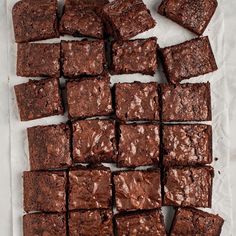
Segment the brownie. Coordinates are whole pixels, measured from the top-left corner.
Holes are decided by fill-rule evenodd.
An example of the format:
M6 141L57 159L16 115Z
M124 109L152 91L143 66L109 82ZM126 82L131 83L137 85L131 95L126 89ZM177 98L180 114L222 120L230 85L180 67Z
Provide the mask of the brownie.
M149 211L144 211L125 214L119 214L115 216L116 227L117 231L117 236L132 236L136 235L143 236L167 236L164 224L164 219L161 210L147 210Z
M111 208L112 193L111 180L111 169L101 166L97 167L90 168L80 167L77 169L69 171L69 210L80 209L106 209Z
M115 129L115 125L114 121L110 120L81 120L73 123L73 158L74 162L86 163L111 162L117 161L116 160L117 149L116 146Z
M59 87L59 80L54 78L50 79L45 79L37 81L30 80L29 82L21 84L14 86L20 117L22 121L26 121L54 115L62 115L64 112L64 110L61 97L61 93Z
M160 136L159 125L153 124L124 124L120 126L120 135L118 151L118 158L117 162L119 167L136 167L141 166L154 165L159 163L160 151Z
M113 38L121 40L127 40L133 37L154 27L156 24L145 4L144 4L142 0L117 0L111 2L103 7L103 12L102 16L105 23L106 23L106 27L108 32Z
M224 222L224 220L218 215L211 214L197 209L189 208L178 208L178 209L175 214L173 223L172 224L170 236L180 236L178 235L187 236L199 236L197 235L206 236L220 236L221 232L221 229Z
M161 189L160 170L156 169L157 170L151 170L141 171L137 170L131 171L126 171L114 172L113 181L114 184L115 200L116 209L119 211L140 210L147 209L152 209L161 207L162 203L161 193Z
M61 54L62 66L63 73L65 77L75 77L85 75L91 75L95 76L103 73L105 64L105 48L104 41L100 40L89 41L87 40L80 41L62 41L61 46L61 50L62 50Z
M141 120L145 120L150 121L159 120L159 115L160 109L159 102L158 87L157 83L153 82L147 83L133 82L135 83L119 83L115 84L115 95L116 117L120 120L124 121Z
M110 210L86 210L88 211L83 210L83 211L70 212L69 215L69 236L88 235L109 236L113 236L112 215L112 211Z
M57 26L58 25L57 20L57 0L39 0L35 1L27 0L21 0L15 4L12 10L13 24L15 35L15 41L18 43L26 42L58 37L59 36Z
M193 0L163 0L161 4L158 9L158 12L182 26L188 29L194 33L199 35L203 34L211 19L217 7L217 0L197 0L199 1Z
M31 236L42 235L40 236L46 235L61 236L65 236L67 235L66 230L66 214L64 213L56 214L34 213L36 214L28 214L23 216L23 234L26 236Z
M17 76L28 77L53 77L60 78L60 44L38 43L22 43L18 45L17 56Z
M164 125L162 133L163 140L162 141L163 147L162 145L163 155L163 162L164 166L177 166L199 165L210 164L212 161L212 127L209 125L200 124L196 125L183 125L179 124L177 125Z
M163 62L164 71L169 82L174 84L178 83L183 80L202 75L215 71L217 68L216 62L210 44L209 39L206 35L205 37L201 37L190 40L177 45L166 47L161 49L161 53Z
M203 207L211 207L212 197L212 184L214 173L213 167L205 166L207 167L172 167L166 170L164 174L164 178L163 182L164 186L164 205L173 206L180 206Z
M37 211L50 212L62 212L66 211L66 182L67 184L66 172L60 171L44 171L38 172L26 171L23 173L24 191L24 210L27 212Z
M173 121L209 121L212 119L211 104L211 98L210 83L195 83L193 84L188 83L184 84L175 85L167 84L162 84L161 87L162 113L162 121L166 122Z
M81 118L97 116L104 116L109 115L113 112L112 103L112 99L110 85L110 78L107 74L103 76L99 76L94 78L85 78L80 80L68 81L66 85L67 93L68 113L70 118Z
M140 73L150 75L154 75L157 70L157 48L158 46L156 37L145 39L140 39L125 41L115 41L112 45L112 62L111 69L114 74L125 74Z
M31 170L38 170L69 167L72 163L70 151L70 129L68 125L64 124L58 124L60 125L37 126L26 129L28 134L29 154L30 164Z

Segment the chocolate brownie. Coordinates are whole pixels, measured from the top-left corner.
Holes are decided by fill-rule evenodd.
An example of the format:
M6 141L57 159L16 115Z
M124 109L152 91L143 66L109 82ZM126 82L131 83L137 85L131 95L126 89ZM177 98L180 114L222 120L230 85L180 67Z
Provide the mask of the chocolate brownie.
M80 211L70 212L69 215L69 236L88 235L109 236L113 236L112 215L112 211L110 210L86 210L88 211L83 210L85 211Z
M211 207L212 197L212 184L214 173L213 167L205 166L207 167L172 167L166 170L164 174L164 178L163 182L164 186L164 205L177 206L205 207Z
M115 216L116 227L117 231L117 236L139 235L140 236L166 236L166 232L164 224L164 219L161 210L147 210L149 211L144 211L125 214L119 214Z
M119 83L115 84L115 95L116 117L120 120L126 121L139 120L146 120L150 121L159 120L159 115L160 109L159 102L158 87L157 83L153 82L147 83L133 82L135 83Z
M57 0L39 0L35 1L27 0L21 0L15 4L12 10L13 24L15 35L15 41L18 43L26 42L58 37L59 35L57 27Z
M31 170L38 170L69 167L72 163L70 151L70 129L68 125L64 124L58 124L60 125L37 126L26 129L28 134L29 154L30 164Z
M67 235L66 230L66 215L65 213L55 214L36 213L34 213L36 214L28 214L23 216L23 233L25 236L46 235L61 236L65 236Z
M157 70L157 47L156 37L145 39L140 39L125 41L117 41L112 44L112 62L111 69L114 74L126 74L139 73L151 75L154 75Z
M209 121L212 119L211 108L211 98L210 83L195 83L193 84L188 83L184 84L175 85L167 84L162 84L161 87L162 113L162 121L166 122L173 121Z
M141 166L154 165L159 163L160 150L160 136L159 125L153 124L124 124L120 126L120 134L118 154L118 158L117 162L119 167L136 167Z
M62 67L63 73L65 77L75 77L85 75L91 75L95 76L103 73L104 69L105 61L105 48L104 41L100 40L89 41L87 40L80 41L62 41L61 45Z
M26 171L23 173L24 189L24 210L27 212L35 211L52 212L62 212L66 211L66 185L67 181L66 176L66 172L60 171L54 171L50 172L48 171L38 172Z
M113 38L123 40L127 40L133 37L154 27L156 24L145 4L144 4L142 0L118 0L110 2L103 7L103 19L106 23L108 32Z
M176 84L183 80L202 75L215 71L217 68L216 62L213 54L209 40L207 36L204 37L196 38L182 43L177 45L172 46L161 49L161 51L164 67L164 71L169 82Z
M103 76L99 76L94 78L85 78L80 80L68 81L66 85L67 93L68 113L70 118L81 118L97 116L104 116L109 115L113 112L112 103L112 99L110 85L110 78L107 74Z
M199 165L210 164L212 161L212 130L211 126L202 124L196 125L183 125L177 124L179 125L164 125L162 131L162 135L163 139L162 141L163 147L162 145L163 155L163 164L166 166L173 166L180 165L184 166L191 165Z
M189 208L178 208L178 209L175 214L173 223L172 224L170 236L180 236L178 235L187 236L199 236L197 235L206 236L220 236L221 232L221 229L224 222L224 220L218 215L211 214L197 209Z
M37 81L30 80L29 82L17 85L14 87L18 106L20 117L22 121L26 121L54 115L60 115L64 113L64 110L61 97L61 93L59 87L59 80L54 78L50 79L45 79Z
M17 59L17 76L28 77L53 77L60 78L60 44L38 43L24 43L18 44Z
M115 125L114 121L110 120L81 120L73 123L73 158L74 162L86 163L86 162L90 163L105 162L112 162L116 161L117 148L116 147L115 129Z
M182 26L199 35L203 34L211 19L217 7L217 0L197 0L199 1L193 0L163 0L161 4L158 9L158 12Z
M113 181L115 190L115 199L116 209L119 211L138 210L159 208L162 204L161 191L161 186L160 173L159 168L155 170L139 171L138 170L132 171L125 171L115 172L113 177Z
M111 177L111 173L110 169L102 166L99 167L91 168L80 167L77 169L69 171L69 210L80 209L107 209L111 207L112 194Z

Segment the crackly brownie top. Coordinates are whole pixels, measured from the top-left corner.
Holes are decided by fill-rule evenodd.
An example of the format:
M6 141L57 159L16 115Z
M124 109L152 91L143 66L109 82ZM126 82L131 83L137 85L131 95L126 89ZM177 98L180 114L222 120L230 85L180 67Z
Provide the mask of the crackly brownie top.
M164 185L164 205L184 206L205 207L211 207L212 182L213 174L213 169L210 167L188 167L180 168L174 167L169 169L165 172Z
M115 188L115 193L116 207L118 211L135 210L159 208L161 205L161 198L160 175L160 171L158 170L153 171L127 171L119 172L114 175L113 180Z
M197 235L206 236L218 236L220 235L222 226L224 221L220 216L201 211L201 210L186 208L179 208L176 213L175 216L171 231L170 236L177 236L181 235L186 236L184 235L199 236Z
M86 9L91 9L96 11L101 9L105 4L109 3L109 0L65 0L65 10L68 11L66 10L79 9L77 10Z
M86 211L82 211L70 212L69 215L69 230L70 236L87 235L100 235L113 236L112 217L112 211L110 210L91 210Z

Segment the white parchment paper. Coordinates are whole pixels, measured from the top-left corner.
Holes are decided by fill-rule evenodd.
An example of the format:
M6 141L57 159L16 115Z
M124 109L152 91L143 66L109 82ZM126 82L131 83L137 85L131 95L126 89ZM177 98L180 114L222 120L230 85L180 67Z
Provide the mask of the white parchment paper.
M223 1L219 1L219 5L215 14L208 28L203 35L209 35L213 50L219 69L214 73L192 79L188 82L201 82L210 81L212 90L212 99L213 119L212 123L213 129L213 157L218 159L213 161L213 165L215 169L215 174L213 192L213 207L207 211L220 214L225 220L222 232L222 236L229 236L233 235L231 231L232 222L231 213L231 203L229 187L228 170L229 153L228 152L228 109L226 87L226 83L224 71L224 28ZM21 122L19 118L16 103L13 87L15 84L19 84L28 81L28 79L16 76L16 46L14 39L11 15L12 8L16 0L8 0L6 16L8 20L8 44L9 74L10 80L9 84L10 94L10 98L9 102L10 108L10 124L11 148L12 198L13 236L22 235L23 195L22 171L29 170L28 157L28 151L26 133L26 128L37 125L53 124L63 122L67 120L67 116L57 116L26 122ZM176 44L195 37L196 36L171 21L159 15L156 11L156 6L160 4L160 0L144 0L151 12L157 23L157 27L139 35L135 38L146 38L152 36L157 36L160 47ZM154 77L148 76L144 76L139 74L112 76L110 82L138 81L147 82L149 81L166 82L161 66L158 71ZM53 40L48 40L45 42L59 42L60 38ZM64 37L64 39L72 39L72 37ZM170 215L167 212L166 216Z

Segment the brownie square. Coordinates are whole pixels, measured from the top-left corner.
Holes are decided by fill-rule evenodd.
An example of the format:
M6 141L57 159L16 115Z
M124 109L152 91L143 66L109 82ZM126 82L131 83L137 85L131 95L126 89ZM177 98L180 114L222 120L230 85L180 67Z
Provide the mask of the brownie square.
M161 51L164 67L164 71L169 82L174 84L178 83L183 80L202 75L215 71L217 68L216 62L210 44L209 39L206 35L205 37L196 38L182 43L177 45L172 46L161 49Z
M158 9L158 12L182 26L188 29L194 33L199 35L203 34L203 33L208 25L218 5L216 0L197 0L199 1L193 0L163 0L161 4Z
M201 124L203 125L164 125L162 133L163 138L162 142L163 156L163 166L177 166L199 165L210 164L212 161L212 126Z
M58 124L60 125L37 126L26 129L28 134L29 154L30 164L31 170L38 170L69 167L72 163L70 151L70 129L68 125L64 124Z
M63 73L65 77L75 77L85 75L91 75L95 76L103 73L104 69L105 61L105 48L104 41L100 40L89 41L87 40L80 41L62 41L61 46L62 67Z
M110 169L102 166L94 168L86 168L81 167L77 169L69 171L69 210L80 209L107 209L111 207L112 194L111 177L111 173Z
M88 235L111 236L113 236L112 215L112 211L110 210L86 210L88 211L83 211L70 212L69 215L69 236Z
M15 41L18 43L26 42L58 37L59 36L57 26L57 0L41 0L35 1L25 0L21 0L15 4L12 10L13 24L15 35Z
M117 0L106 4L103 8L103 19L106 23L108 32L112 37L116 39L127 40L133 37L154 27L156 24L145 4L144 4L142 0Z
M28 77L53 77L60 78L60 44L38 43L32 44L34 43L24 43L18 44L17 59L17 76Z
M23 234L26 236L45 235L62 236L66 236L66 215L65 213L55 214L36 213L34 213L36 214L28 214L23 216Z
M81 118L97 116L104 116L109 115L113 112L112 103L112 99L110 85L110 78L106 73L106 75L93 78L85 78L80 80L68 81L66 85L67 94L68 112L70 118Z
M159 125L153 124L124 124L120 126L120 135L118 153L118 158L117 162L119 167L134 167L151 165L155 165L159 163L160 151L160 134Z
M30 80L29 82L21 84L14 86L18 107L19 112L21 121L26 121L46 117L56 115L62 115L64 112L59 85L58 79L53 78L51 79L45 79L37 81Z
M135 82L133 83L119 83L115 84L115 96L116 116L118 119L123 121L144 120L150 121L159 120L159 114L160 110L159 101L158 88L158 84L154 82L146 83Z
M148 209L160 208L162 204L161 191L160 169L155 170L139 171L138 170L132 171L125 171L115 172L113 178L114 188L115 194L115 198L116 210L120 211L139 210Z
M212 119L211 104L211 98L210 83L195 83L193 84L188 83L184 84L174 85L166 84L162 84L161 87L162 112L162 121L166 122L173 121L209 121Z
M116 227L117 231L117 236L130 235L143 235L148 236L146 235L155 236L153 235L162 236L166 236L166 232L164 224L164 219L161 210L151 210L147 211L144 211L125 214L119 214L115 216Z
M66 172L60 171L54 171L50 172L48 171L38 172L26 171L23 173L24 191L24 210L27 212L35 211L52 212L62 212L66 211L66 182L67 184Z
M220 236L221 232L221 229L224 222L224 220L218 215L211 214L197 209L189 208L178 208L178 209L175 214L171 229L170 236L175 236L179 235L186 236L193 235L193 236L197 235L206 236Z
M111 69L114 74L125 74L140 73L150 75L154 75L157 70L158 63L157 62L157 39L154 37L146 39L140 39L125 41L117 41L112 44L112 62Z
M110 120L81 120L73 123L73 158L74 162L86 163L111 162L117 161L116 160L117 149L116 146L115 129L115 125L114 121Z
M211 208L212 196L212 184L214 173L213 167L205 166L207 167L172 167L166 170L164 174L164 178L163 182L164 186L164 205L177 206L203 207Z

